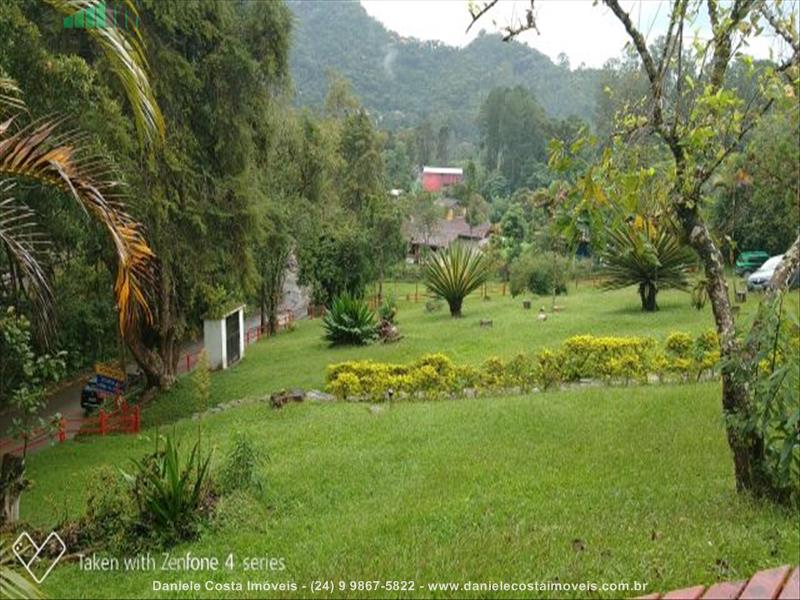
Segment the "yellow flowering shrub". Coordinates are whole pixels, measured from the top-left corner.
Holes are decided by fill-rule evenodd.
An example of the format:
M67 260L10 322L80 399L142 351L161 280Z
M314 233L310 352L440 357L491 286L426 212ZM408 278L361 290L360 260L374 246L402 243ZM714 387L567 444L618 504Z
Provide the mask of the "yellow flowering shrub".
M327 391L341 399L357 397L369 400L383 400L391 390L394 397L413 396L435 397L461 393L466 389L507 390L518 388L525 391L537 386L545 390L561 383L586 378L629 383L633 381L646 382L649 374L656 373L662 381L669 373L687 381L693 372L699 378L703 373L714 369L719 361L719 343L715 331L709 330L695 339L684 333L672 332L661 348L649 337L577 336L570 338L558 349L544 349L532 356L520 353L507 362L499 357L490 357L479 367L468 365L456 365L444 353L428 354L409 364L378 363L371 360L351 361L330 365L327 370Z

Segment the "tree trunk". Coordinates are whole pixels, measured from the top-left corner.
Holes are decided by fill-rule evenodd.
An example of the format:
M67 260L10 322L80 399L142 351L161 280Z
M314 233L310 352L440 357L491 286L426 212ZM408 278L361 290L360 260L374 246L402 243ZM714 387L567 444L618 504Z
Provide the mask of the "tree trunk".
M266 284L262 282L260 293L260 331L263 335L267 330L267 324L266 297Z
M19 504L22 491L27 487L27 481L24 477L25 471L25 462L24 458L10 454L4 454L2 460L2 467L0 467L0 493L2 496L2 514L0 514L0 524L14 523L18 521L19 517Z
M697 211L698 199L678 202L677 209L678 217L690 244L697 252L703 263L709 297L720 341L720 351L722 363L740 355L741 348L735 334L735 323L731 309L722 255ZM758 492L762 482L760 462L762 454L763 442L754 432L745 438L728 419L726 423L726 434L733 456L737 489ZM722 406L726 417L746 417L749 413L747 383L734 377L732 373L722 370Z
M658 291L657 285L651 282L644 282L639 284L639 293L641 301L642 310L648 312L654 312L658 310L656 298Z
M131 331L127 337L126 343L134 359L145 375L147 387L167 390L175 384L180 352L180 332L182 328L176 318L177 312L175 294L167 276L162 269L157 292L157 305L153 307L154 321L152 325L143 324L138 331Z
M462 307L463 301L462 297L457 299L449 300L448 301L451 317L456 318L460 318L462 315Z

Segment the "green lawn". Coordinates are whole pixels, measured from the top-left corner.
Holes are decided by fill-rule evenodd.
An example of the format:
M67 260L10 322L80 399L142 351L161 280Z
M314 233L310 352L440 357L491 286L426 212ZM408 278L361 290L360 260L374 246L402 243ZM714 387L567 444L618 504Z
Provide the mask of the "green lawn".
M152 597L152 581L272 581L311 585L312 581L411 580L419 585L413 596L431 596L421 585L439 582L648 582L650 590L664 590L701 582L742 578L761 568L799 561L797 514L737 495L721 417L718 384L597 388L510 397L398 403L374 413L366 404L295 404L276 412L263 401L207 417L204 436L222 457L234 432L245 432L269 459L261 468L264 493L224 497L215 520L197 541L174 550L218 558L283 557L287 569L269 574L235 569L190 574L175 572L81 572L74 562L58 566L43 585L52 597ZM296 330L248 347L246 359L232 370L212 376L214 401L264 396L281 387L322 387L326 364L354 357L403 362L430 351L447 352L455 361L478 363L493 354L505 356L557 344L574 333L649 335L662 339L672 330L697 332L711 326L710 312L691 309L686 294L661 293L659 314L641 314L631 289L605 294L583 287L558 301L566 310L541 324L516 298L468 299L463 320L451 320L445 312L426 314L423 305L401 301L399 319L404 339L395 345L333 350L322 343L320 321L300 322ZM36 453L28 462L34 486L22 496L22 518L43 529L82 513L94 466L121 465L153 448L154 428L138 436L95 438ZM146 423L165 423L189 444L196 434L196 423L179 417L190 413L190 386L184 382L145 411ZM349 591L335 595L385 597L398 593ZM480 318L493 318L493 329L480 329ZM228 593L232 597L263 596L263 592ZM435 595L485 597L460 591ZM309 597L309 589L298 588L297 597ZM620 596L606 590L588 596ZM179 593L160 593L159 597L187 597ZM219 596L217 591L191 595Z
M635 288L603 293L583 282L576 288L570 285L570 295L558 297L557 304L565 307L563 312L550 315L544 323L536 320L539 305L544 305L549 312L551 298L533 298L533 309L526 311L522 309L522 299L494 294L485 302L476 293L465 301L463 319L451 319L445 305L439 312L427 313L421 287L419 303L406 301L406 294L415 292L414 284L388 284L387 289L399 298L399 329L404 338L396 344L358 347L330 348L322 338L321 320L299 321L294 332L280 335L247 347L244 361L234 369L216 375L212 382L212 401L217 402L239 398L260 397L272 391L295 386L305 388L323 388L326 366L333 362L368 358L379 361L400 362L412 361L427 352L445 352L456 362L478 364L493 355L509 358L520 352L533 352L543 347L557 345L570 336L591 333L597 335L648 335L662 340L674 330L698 333L714 325L709 306L700 311L691 308L688 294L676 291L665 291L659 294L660 312L642 313ZM167 422L191 413L191 386L180 385L144 416L146 423ZM742 316L746 319L756 307L756 299L752 297L742 308ZM493 328L479 328L480 319L493 319Z

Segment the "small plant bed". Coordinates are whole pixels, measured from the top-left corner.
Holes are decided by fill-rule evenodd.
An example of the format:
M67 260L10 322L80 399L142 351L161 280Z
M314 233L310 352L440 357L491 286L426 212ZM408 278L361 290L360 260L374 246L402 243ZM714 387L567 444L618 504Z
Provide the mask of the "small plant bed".
M518 393L547 389L559 385L598 383L613 385L654 382L684 382L712 376L719 360L718 341L714 331L707 331L695 337L685 333L672 333L661 347L650 337L600 337L585 335L570 338L558 349L545 349L531 356L521 353L508 360L493 356L477 367L456 364L445 354L428 354L409 364L380 363L370 360L351 361L330 365L327 370L327 391L339 399L374 401L408 398L431 398Z

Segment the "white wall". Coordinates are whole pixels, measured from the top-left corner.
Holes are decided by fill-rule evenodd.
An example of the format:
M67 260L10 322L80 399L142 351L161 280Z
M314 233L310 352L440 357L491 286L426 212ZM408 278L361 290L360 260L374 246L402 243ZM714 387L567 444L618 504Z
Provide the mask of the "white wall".
M217 320L210 320L206 319L204 322L204 345L208 356L210 368L212 369L227 368L226 343L226 336L225 319Z

